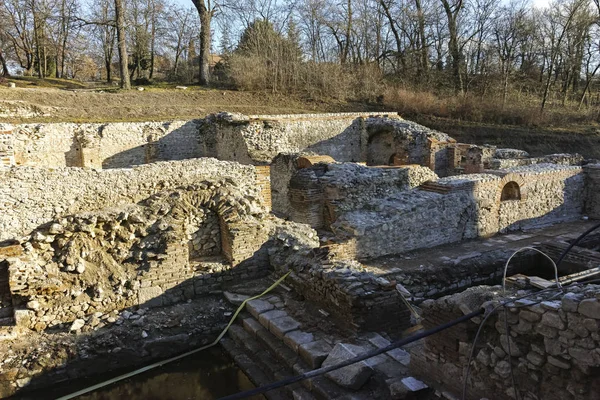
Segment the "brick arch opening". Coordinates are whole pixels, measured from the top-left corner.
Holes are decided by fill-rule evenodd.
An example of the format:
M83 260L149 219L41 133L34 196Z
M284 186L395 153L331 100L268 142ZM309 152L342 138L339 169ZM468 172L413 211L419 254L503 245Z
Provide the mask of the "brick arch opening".
M514 181L508 181L502 189L500 201L521 200L521 191L520 187L518 183Z

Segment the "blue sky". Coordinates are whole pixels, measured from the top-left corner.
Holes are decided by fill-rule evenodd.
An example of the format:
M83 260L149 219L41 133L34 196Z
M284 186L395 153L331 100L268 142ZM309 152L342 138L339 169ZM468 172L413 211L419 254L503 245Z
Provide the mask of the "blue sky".
M543 7L547 6L550 2L552 0L532 0L532 1L534 5L539 7ZM193 7L193 5L191 0L173 0L176 2L183 5L184 6L189 6Z

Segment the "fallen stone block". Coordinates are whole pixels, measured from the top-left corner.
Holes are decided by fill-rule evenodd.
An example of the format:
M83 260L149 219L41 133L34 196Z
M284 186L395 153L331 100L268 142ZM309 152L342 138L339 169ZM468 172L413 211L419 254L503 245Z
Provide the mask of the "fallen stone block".
M234 305L238 306L242 304L243 302L244 301L251 297L249 296L236 293L233 293L225 291L223 294L227 300L229 302Z
M359 362L327 373L325 376L340 386L354 390L358 390L366 383L373 373L373 369L364 361ZM332 366L356 357L369 351L362 347L354 345L342 343L338 343L330 353L322 365L324 367Z

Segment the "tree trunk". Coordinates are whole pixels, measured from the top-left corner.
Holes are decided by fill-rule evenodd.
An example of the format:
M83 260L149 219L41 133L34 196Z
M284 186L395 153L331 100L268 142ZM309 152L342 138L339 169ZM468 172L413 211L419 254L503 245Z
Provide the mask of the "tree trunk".
M205 11L201 17L200 46L200 74L199 81L201 85L205 86L210 83L210 73L209 69L210 55L211 33L210 25L211 26L212 13Z
M201 24L200 29L200 55L199 59L200 69L200 75L199 79L200 85L207 86L210 82L209 60L210 58L211 32L211 23L215 10L210 4L210 0L192 0L193 3L199 14Z
M462 0L460 0L451 7L447 0L441 0L448 19L449 45L449 51L452 63L452 73L455 90L457 92L463 93L464 90L461 73L461 53L458 38L458 34L457 17L463 5Z
M422 80L426 80L428 73L429 67L427 46L426 42L425 23L425 18L421 3L421 0L415 0L415 3L417 11L418 22L419 32L418 32L420 48L420 71Z
M2 76L5 77L10 77L7 64L2 52L1 48L0 51L0 65L2 68Z
M125 21L124 11L123 7L122 0L114 0L117 26L117 36L119 56L121 80L120 84L121 88L127 90L131 89L128 67L128 57L126 44Z

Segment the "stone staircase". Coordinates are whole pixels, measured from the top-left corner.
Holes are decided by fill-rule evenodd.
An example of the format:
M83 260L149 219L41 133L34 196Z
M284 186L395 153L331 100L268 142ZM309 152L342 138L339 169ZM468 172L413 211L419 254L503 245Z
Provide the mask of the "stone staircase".
M283 296L275 295L249 302L229 331L229 337L222 339L222 344L239 366L258 387L324 366L332 365L374 349L387 346L390 342L377 333L345 336L329 330L321 329L318 317L310 316L307 310L298 306L290 307L283 302ZM325 375L267 392L264 396L270 400L294 399L299 400L336 400L385 399L429 399L431 392L425 384L409 376L408 371L410 355L402 349L397 349Z

